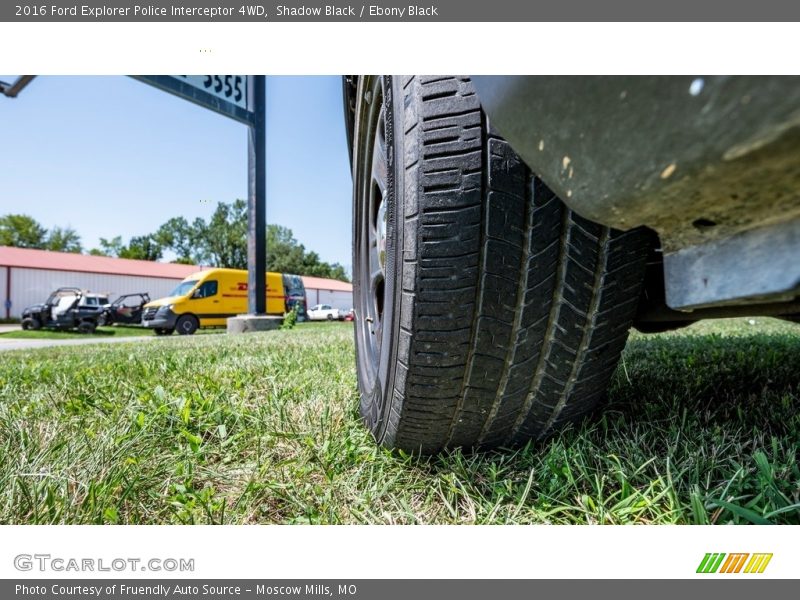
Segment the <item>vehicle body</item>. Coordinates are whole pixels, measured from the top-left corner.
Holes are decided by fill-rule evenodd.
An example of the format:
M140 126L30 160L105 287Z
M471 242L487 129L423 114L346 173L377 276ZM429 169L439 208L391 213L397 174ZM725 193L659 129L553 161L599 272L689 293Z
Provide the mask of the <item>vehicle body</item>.
M307 304L305 286L301 276L292 274L282 274L283 293L285 297L285 312L291 311L297 305L297 320L300 322L307 320Z
M339 320L340 316L340 311L328 304L318 304L308 309L308 319L312 321L321 321L328 320L326 321Z
M350 322L354 321L354 309L350 308L352 309L350 309L346 311L340 311L339 316L339 320L342 321L348 321Z
M356 304L356 348L362 415L379 443L428 453L452 446L491 447L545 437L566 423L582 417L601 402L631 327L657 333L707 318L762 314L800 321L800 77L565 77L347 76L344 81L345 115L354 184L354 300Z
M159 335L167 335L176 331L180 334L193 334L199 327L224 327L228 318L247 312L248 273L244 270L214 268L194 273L182 281L169 296L149 302L144 307L141 323L144 327L151 328ZM267 314L282 315L291 310L295 304L299 305L298 316L305 318L305 291L300 276L268 272L266 276L267 298L266 306Z
M108 325L118 324L133 325L140 325L141 323L144 306L151 301L149 294L145 292L121 295L111 303L104 305L103 324Z
M63 287L52 292L44 303L33 305L25 308L22 314L22 328L26 330L36 330L44 328L62 330L71 330L75 329L82 333L93 333L97 326L104 324L104 308L108 303L108 294L94 294L78 288Z

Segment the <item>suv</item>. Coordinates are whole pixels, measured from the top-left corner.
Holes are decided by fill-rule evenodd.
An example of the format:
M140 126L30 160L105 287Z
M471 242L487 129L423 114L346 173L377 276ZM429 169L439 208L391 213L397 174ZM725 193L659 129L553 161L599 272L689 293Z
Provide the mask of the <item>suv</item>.
M103 294L93 294L77 288L57 288L44 303L30 306L23 310L21 325L24 330L37 330L43 328L66 330L76 329L82 333L93 333L97 326L104 324L104 313L109 301L108 296Z
M431 453L448 447L492 447L541 438L587 413L603 399L631 327L647 332L667 331L706 318L765 314L800 322L800 77L551 77L349 76L344 79L345 117L354 186L354 290L357 367L362 417L381 445Z

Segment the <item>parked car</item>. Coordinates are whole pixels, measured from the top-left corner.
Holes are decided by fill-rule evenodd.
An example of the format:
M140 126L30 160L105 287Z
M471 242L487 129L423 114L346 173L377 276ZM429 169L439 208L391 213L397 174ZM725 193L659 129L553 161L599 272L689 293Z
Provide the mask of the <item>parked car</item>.
M644 332L667 331L707 318L765 314L800 322L800 77L551 77L349 76L344 79L345 117L354 187L354 287L357 369L363 419L381 445L432 453L448 447L496 447L545 437L569 422L580 419L602 401L632 326Z
M306 306L306 293L304 284L301 275L283 274L282 278L285 300L285 312L290 312L297 305L297 321L302 322L307 319Z
M351 308L350 310L346 311L340 311L339 316L339 320L342 321L354 321L354 309Z
M339 319L339 310L327 304L318 304L308 310L308 319L312 321L326 320L330 321Z
M93 294L87 291L76 288L63 287L52 292L44 303L32 305L23 310L21 325L24 330L37 330L42 328L64 330L76 330L82 333L93 333L98 326L103 324L104 307L109 304L108 295L104 294Z
M141 323L143 310L145 305L151 301L148 292L126 294L118 297L110 304L105 304L102 319L104 325L122 324L131 325L140 325Z
M195 273L187 277L166 297L149 302L144 307L141 323L144 327L152 328L157 335L170 335L175 331L183 335L192 335L201 327L224 327L228 318L247 312L248 273L244 270L215 268ZM303 320L306 315L305 287L300 276L270 272L266 273L266 314L283 315L298 304L298 320Z

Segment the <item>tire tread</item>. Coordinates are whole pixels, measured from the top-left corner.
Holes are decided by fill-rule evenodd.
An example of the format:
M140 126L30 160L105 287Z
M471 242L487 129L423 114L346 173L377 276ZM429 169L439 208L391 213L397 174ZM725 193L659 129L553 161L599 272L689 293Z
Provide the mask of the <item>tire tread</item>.
M648 237L638 231L620 232L595 224L571 212L527 167L487 123L469 79L461 77L404 78L401 88L404 124L396 129L403 135L402 284L398 335L397 366L386 423L377 423L379 441L408 450L428 453L455 446L492 447L542 437L591 410L605 391L626 340L635 311L643 277Z

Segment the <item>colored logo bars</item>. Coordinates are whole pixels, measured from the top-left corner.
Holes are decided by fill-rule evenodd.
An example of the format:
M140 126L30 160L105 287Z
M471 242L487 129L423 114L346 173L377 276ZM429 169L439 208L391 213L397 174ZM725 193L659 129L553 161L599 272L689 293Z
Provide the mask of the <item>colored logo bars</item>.
M706 553L696 570L697 573L763 573L770 561L773 555L772 553L733 553L729 554L723 553Z

